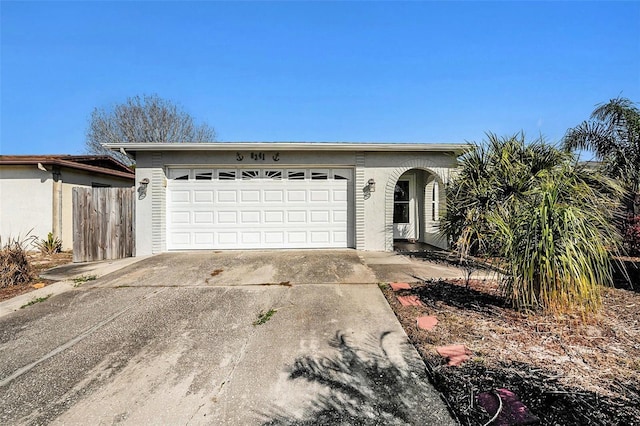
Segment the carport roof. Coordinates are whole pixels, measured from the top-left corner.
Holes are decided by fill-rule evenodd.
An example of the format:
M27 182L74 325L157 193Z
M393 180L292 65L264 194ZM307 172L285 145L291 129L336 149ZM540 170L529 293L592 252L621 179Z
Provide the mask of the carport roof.
M147 151L235 151L250 150L305 151L341 151L364 152L389 152L393 151L416 152L452 152L459 155L470 149L469 145L462 143L365 143L343 142L213 142L191 143L152 143L116 143L104 144L105 148L116 150L123 149L128 152Z

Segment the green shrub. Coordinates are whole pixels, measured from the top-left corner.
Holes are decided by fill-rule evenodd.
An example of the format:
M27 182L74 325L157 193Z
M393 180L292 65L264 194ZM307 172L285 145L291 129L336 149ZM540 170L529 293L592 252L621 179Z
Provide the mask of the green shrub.
M44 239L40 240L34 239L33 243L40 251L42 253L46 255L51 255L62 251L62 243L59 237L54 238L53 233L49 232L46 240Z
M500 258L506 272L503 290L507 299L519 310L541 309L558 313L577 311L585 314L596 311L601 306L601 285L612 284L611 252L616 254L621 238L614 225L622 189L615 181L578 164L575 157L554 147L541 140L527 143L523 135L501 138L490 134L486 144L475 146L461 158L460 171L448 185L448 207L442 222L442 228L461 257L478 254L487 257Z

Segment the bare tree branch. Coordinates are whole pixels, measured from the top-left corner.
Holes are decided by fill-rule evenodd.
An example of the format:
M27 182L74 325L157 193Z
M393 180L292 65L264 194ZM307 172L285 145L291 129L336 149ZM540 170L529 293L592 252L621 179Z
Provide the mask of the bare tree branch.
M109 155L127 164L131 164L132 160L120 153L103 148L102 143L165 143L208 142L215 141L216 136L215 129L206 124L195 124L193 117L173 103L154 94L130 97L124 103L118 104L111 108L97 108L92 111L89 127L86 134L86 149L88 153L103 154Z

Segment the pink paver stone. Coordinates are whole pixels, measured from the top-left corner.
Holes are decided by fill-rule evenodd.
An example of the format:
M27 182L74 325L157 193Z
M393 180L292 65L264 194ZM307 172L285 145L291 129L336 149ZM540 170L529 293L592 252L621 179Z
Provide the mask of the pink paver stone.
M406 296L397 296L398 301L404 306L423 306L422 302L419 299L416 295L410 295Z
M436 347L436 351L444 358L448 359L447 366L457 366L470 359L471 351L463 345L450 345L444 346Z
M417 324L418 328L425 330L432 330L438 322L437 318L434 316L425 316L421 317L417 317Z
M410 285L408 283L400 282L394 282L389 285L391 286L392 290L396 291L403 290L407 290L411 289Z

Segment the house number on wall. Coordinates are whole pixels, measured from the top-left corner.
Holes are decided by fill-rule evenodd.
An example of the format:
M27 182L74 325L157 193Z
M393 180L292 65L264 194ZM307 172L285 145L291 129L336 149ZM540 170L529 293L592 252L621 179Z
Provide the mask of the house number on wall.
M250 159L256 161L264 161L267 157L264 152L251 152L250 155ZM239 163L240 162L244 160L244 155L237 151L236 155L236 159ZM271 156L272 160L276 162L280 160L280 156L278 151Z

